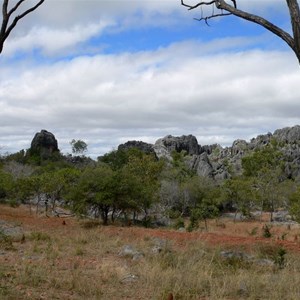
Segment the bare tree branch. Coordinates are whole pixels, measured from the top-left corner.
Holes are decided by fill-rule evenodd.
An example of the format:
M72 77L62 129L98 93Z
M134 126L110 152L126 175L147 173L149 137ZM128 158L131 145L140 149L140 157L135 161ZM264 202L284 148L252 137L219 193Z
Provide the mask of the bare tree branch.
M293 50L297 57L300 64L300 15L299 6L297 0L286 0L289 9L292 27L293 33L293 37L287 32L264 18L260 16L246 12L237 8L236 0L220 0L206 1L200 2L195 5L190 5L185 3L184 0L181 0L181 4L191 10L201 7L205 5L210 5L217 8L219 10L223 10L228 13L213 13L209 16L204 17L202 16L197 20L203 20L207 23L208 19L219 17L232 14L238 17L257 24L263 27L269 31L276 35L286 42L287 45ZM227 3L230 1L231 4Z
M220 13L218 14L213 14L209 16L198 18L194 18L194 20L199 21L204 21L209 27L208 20L210 19L219 17L228 16L232 15L232 13Z
M0 53L2 53L3 49L4 43L10 34L11 32L16 26L19 21L20 20L35 10L45 2L45 0L40 0L33 6L29 8L20 14L14 17L12 21L11 20L12 16L20 7L26 0L19 0L9 11L8 7L9 3L10 0L3 0L2 9L2 21L0 33Z

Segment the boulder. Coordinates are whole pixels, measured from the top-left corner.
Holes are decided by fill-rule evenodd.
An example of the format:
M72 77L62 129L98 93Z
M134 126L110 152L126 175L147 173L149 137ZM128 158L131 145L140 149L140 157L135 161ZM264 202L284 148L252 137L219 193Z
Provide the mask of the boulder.
M54 135L46 130L41 130L41 132L35 134L35 135L31 143L30 152L30 153L39 154L41 157L46 158L50 157L53 153L58 152L59 152L58 145L58 143Z
M138 260L144 257L144 255L143 253L136 250L133 246L129 245L125 245L121 250L119 253L119 256L124 257L128 257L132 259L133 260Z
M190 159L188 163L189 167L194 170L195 170L198 175L204 177L212 177L213 173L213 168L206 152L204 152L200 155L193 155Z
M8 237L11 240L15 242L19 242L23 240L24 238L24 232L22 228L18 225L14 223L2 220L0 220L0 239L4 237Z
M187 135L189 136L184 135L180 137L175 137L171 135L168 135L161 139L157 140L154 146L154 149L158 157L161 157L166 151L169 155L174 151L178 152L185 151L189 155L199 155L200 153L200 147L198 144L196 137L192 135Z

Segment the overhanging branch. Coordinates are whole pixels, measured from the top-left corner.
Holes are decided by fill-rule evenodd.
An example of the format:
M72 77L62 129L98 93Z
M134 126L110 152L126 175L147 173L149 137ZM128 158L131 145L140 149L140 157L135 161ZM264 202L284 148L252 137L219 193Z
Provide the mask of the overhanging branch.
M226 13L215 13L212 11L211 15L203 17L195 19L199 21L205 20L206 24L208 19L230 15L234 15L238 17L257 24L263 27L269 31L276 35L286 42L296 55L300 63L300 15L299 8L297 0L286 0L290 11L290 14L293 31L293 36L292 36L284 30L269 21L264 18L257 15L246 12L237 8L236 0L221 0L203 1L193 5L190 5L181 0L181 4L191 10L204 6L211 6L216 8L221 11L226 11Z
M3 0L2 9L2 21L0 33L0 53L2 52L4 43L6 39L7 39L11 32L16 26L19 21L20 20L29 14L34 11L46 1L44 0L40 0L33 6L27 9L19 15L15 16L11 23L10 23L12 16L20 7L26 0L19 0L9 11L8 6L10 0Z

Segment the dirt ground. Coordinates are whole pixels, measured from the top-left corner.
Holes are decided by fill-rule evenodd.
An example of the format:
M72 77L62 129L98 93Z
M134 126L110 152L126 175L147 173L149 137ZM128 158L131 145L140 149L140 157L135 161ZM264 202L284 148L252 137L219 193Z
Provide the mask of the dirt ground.
M263 238L263 228L266 223L257 221L240 221L234 222L230 219L221 219L217 220L210 220L208 223L208 230L200 229L193 232L182 232L177 230L161 228L151 229L139 227L124 227L113 225L102 227L102 232L112 236L127 237L131 239L143 239L146 237L158 237L171 240L178 246L183 246L188 242L196 240L201 241L212 246L235 246L243 246L247 248L261 243L268 244L276 244L281 245L285 248L294 252L300 252L300 225L296 224L291 225L274 223L269 226L272 236L269 238ZM80 227L80 222L75 218L46 217L44 214L38 216L34 213L30 213L29 208L25 206L21 206L17 208L1 205L0 208L0 220L11 221L21 225L25 232L38 230L47 232L54 231L60 234L70 234Z

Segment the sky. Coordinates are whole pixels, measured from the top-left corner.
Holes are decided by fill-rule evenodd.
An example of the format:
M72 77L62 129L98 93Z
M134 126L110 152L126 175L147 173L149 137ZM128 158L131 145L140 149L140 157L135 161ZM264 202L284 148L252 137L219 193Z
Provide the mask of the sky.
M8 39L0 56L0 154L12 153L29 148L34 135L44 129L53 133L58 141L58 146L63 154L71 153L70 140L81 139L88 144L88 156L95 158L117 148L119 144L133 139L151 143L169 134L176 136L193 134L201 145L218 143L223 146L231 146L235 139L249 140L259 134L265 134L280 128L300 124L300 67L294 54L283 41L259 26L231 16L210 20L208 25L194 19L201 17L201 9L189 11L180 4L180 0L47 0L40 8L21 20ZM291 28L285 1L279 0L239 0L238 4L240 8L264 17L289 32ZM38 0L26 0L24 5L35 4ZM207 8L202 13L207 16L211 13L211 9ZM192 5L198 1L189 0Z

